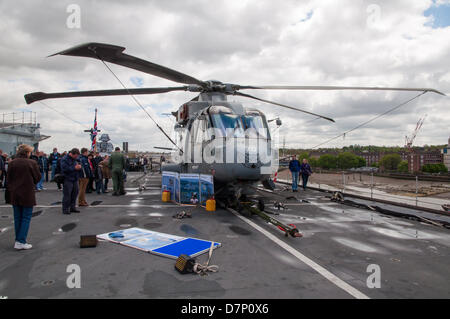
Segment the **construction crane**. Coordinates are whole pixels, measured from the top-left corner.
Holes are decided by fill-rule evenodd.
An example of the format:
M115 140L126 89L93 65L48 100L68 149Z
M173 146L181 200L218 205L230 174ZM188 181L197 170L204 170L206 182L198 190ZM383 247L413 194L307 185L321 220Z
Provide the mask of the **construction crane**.
M424 114L426 115L419 119L413 132L409 137L407 136L405 136L405 146L411 153L412 149L412 146L418 132L421 128L427 116L427 114Z

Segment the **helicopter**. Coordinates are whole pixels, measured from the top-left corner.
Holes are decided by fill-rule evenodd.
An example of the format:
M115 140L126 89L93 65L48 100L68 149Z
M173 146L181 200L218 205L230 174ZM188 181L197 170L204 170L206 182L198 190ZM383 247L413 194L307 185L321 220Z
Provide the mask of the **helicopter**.
M333 122L332 118L288 105L264 99L240 91L243 90L379 90L432 92L443 95L443 93L431 88L336 86L320 86L242 85L222 82L215 80L204 81L172 69L124 53L125 47L109 44L92 42L79 45L51 55L52 56L61 55L93 58L101 61L108 68L106 61L185 85L170 87L138 88L126 88L121 81L122 89L62 92L54 93L35 92L24 95L27 104L42 100L57 98L110 96L127 95L158 94L179 91L198 93L196 97L181 105L172 115L177 119L174 127L175 141L154 121L157 126L173 145L171 149L174 163L165 164L161 170L182 173L213 174L215 186L227 196L237 198L252 193L256 185L262 183L265 188L273 189L274 185L270 177L277 169L278 154L269 128L269 122L264 113L257 109L245 107L242 103L228 100L229 96L239 96L300 112ZM277 125L281 125L281 119L276 119Z

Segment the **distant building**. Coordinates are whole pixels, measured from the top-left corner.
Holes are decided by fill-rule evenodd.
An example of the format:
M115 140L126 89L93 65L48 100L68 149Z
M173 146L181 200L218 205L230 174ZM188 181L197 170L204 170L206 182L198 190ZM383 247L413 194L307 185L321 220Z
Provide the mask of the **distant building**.
M336 156L340 153L338 151L334 151L318 150L310 150L309 152L309 156L312 157L319 159L318 158L323 155L331 155Z
M448 143L448 144L446 148L442 149L441 153L442 153L443 158L443 162L445 166L446 166L450 173L450 138L449 136Z
M403 161L408 161L408 153L404 151L398 152L384 152L366 151L358 152L348 151L350 152L357 156L361 157L365 160L366 164L366 166L372 166L373 164L377 164L383 157L383 156L391 154L396 154L400 155L400 156ZM309 151L310 157L318 158L323 155L327 154L336 156L340 155L338 151Z
M366 166L372 166L373 164L377 164L385 155L396 154L400 155L402 161L407 161L408 159L408 154L405 152L389 152L385 153L381 152L362 152L360 153L355 153L355 155L359 156L365 159L366 163Z
M371 166L379 162L383 155L378 152L361 152L363 153L354 154L361 157L365 159L366 163L366 166Z
M36 122L36 114L33 112L22 112L20 113L8 113L0 114L0 149L5 153L11 156L15 154L17 146L21 144L27 144L33 146L35 150L39 148L39 142L40 142L51 137L46 135L41 135L40 130L40 124Z
M427 164L438 164L443 162L443 154L438 150L434 150L436 151L413 151L408 157L408 167L410 172L417 172L421 171L422 167Z

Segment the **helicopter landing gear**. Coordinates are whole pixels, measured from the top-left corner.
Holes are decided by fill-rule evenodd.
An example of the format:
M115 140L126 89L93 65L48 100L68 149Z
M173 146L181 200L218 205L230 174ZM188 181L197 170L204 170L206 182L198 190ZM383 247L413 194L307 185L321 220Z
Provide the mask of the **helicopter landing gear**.
M267 222L272 224L282 231L286 237L290 236L295 238L304 237L302 235L294 224L285 224L278 220L272 217L268 213L264 211L265 205L263 199L258 199L258 201L254 201L248 200L244 194L239 200L235 197L228 197L225 203L226 203L225 208L235 213L238 213L246 217L252 217L253 215L257 215Z
M303 237L303 235L302 235L294 224L285 224L274 218L270 216L265 212L257 208L261 203L259 200L256 206L258 206L257 207L251 206L253 205L245 204L243 205L245 210L249 211L252 215L257 215L267 222L272 224L284 232L286 237L290 236L296 238Z

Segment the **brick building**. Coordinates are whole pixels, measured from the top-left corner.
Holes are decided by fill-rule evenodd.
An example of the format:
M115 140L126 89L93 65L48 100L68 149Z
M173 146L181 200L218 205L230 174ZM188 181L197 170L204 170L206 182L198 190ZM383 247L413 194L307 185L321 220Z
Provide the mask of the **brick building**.
M417 172L421 170L424 165L429 164L438 164L443 162L443 154L441 154L441 151L438 150L434 151L415 151L408 155L408 168L410 172Z
M448 144L446 148L443 148L441 152L443 157L443 162L445 166L446 166L450 173L450 138L449 136L448 143Z
M363 152L359 153L354 154L365 159L366 163L366 166L370 166L379 162L383 157L383 156L391 154L396 154L400 155L401 159L405 161L408 161L408 153L406 152L396 152L398 153L389 152L385 153L381 152Z

